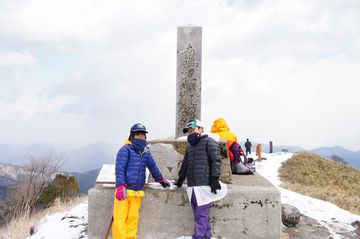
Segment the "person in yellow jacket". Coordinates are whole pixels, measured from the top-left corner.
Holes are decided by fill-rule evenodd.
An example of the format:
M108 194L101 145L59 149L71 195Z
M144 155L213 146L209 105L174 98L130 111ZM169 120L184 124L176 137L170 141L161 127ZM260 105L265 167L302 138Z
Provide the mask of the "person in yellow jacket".
M165 188L170 187L170 183L165 179L163 177L155 162L155 161L146 145L147 145L146 136L147 131L144 125L139 123L132 126L130 130L129 142L122 147L117 154L115 171L116 175L116 187L114 202L112 234L114 239L136 239L137 229L138 231L139 210L141 205L141 201L144 194L144 186L146 177L145 172L146 167L148 168L156 182L158 182Z
M213 123L212 127L211 128L211 132L216 134L227 141L228 140L235 142L237 142L237 138L235 134L232 132L230 130L226 122L223 118L217 118Z
M235 142L237 145L237 139L236 135L232 132L230 130L226 122L223 118L217 118L213 123L212 127L211 128L211 133L215 133L215 134L219 135L219 137L225 140L226 140L227 145L230 159L232 162L234 158L234 153L232 152L232 148L231 148Z

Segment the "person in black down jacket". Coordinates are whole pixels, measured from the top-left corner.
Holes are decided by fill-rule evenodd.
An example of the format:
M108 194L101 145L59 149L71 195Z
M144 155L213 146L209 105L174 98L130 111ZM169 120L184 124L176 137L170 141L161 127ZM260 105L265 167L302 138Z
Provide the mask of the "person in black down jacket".
M249 140L248 138L247 141L245 143L246 152L246 156L249 154L251 154L251 148L252 144Z
M219 181L221 160L220 155L220 147L218 143L206 135L202 135L204 128L202 123L199 120L195 119L189 121L183 130L184 134L188 135L187 139L188 143L179 174L179 178L175 184L179 189L186 177L188 185L186 190L194 213L194 233L192 238L195 239L211 238L211 229L209 213L211 202L218 200L217 196L215 195L221 188Z

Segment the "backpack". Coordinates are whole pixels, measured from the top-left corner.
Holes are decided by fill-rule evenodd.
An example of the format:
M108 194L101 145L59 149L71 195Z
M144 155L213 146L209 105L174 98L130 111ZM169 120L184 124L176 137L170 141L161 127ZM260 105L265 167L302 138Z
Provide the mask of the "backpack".
M245 175L246 174L252 174L256 171L255 162L252 158L247 158L243 151L238 143L234 142L229 149L232 153L234 156L232 161L231 159L231 169L233 174Z
M234 174L243 175L250 174L254 174L256 170L255 163L252 158L249 158L248 161L248 163L244 163L241 161L236 164L234 163L231 164L232 173Z

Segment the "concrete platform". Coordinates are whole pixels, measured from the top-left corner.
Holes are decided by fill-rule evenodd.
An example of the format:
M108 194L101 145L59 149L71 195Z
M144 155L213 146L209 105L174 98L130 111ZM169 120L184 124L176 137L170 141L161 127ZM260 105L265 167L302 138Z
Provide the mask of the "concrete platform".
M211 210L211 220L213 236L220 236L229 239L281 239L281 211L280 192L271 184L259 174L253 175L232 175L233 184L228 184L228 195L221 200L213 203ZM187 197L185 190L181 189L171 190L158 190L146 188L140 211L140 218L138 236L139 239L169 239L178 237L184 235L192 235L193 229L193 215ZM112 209L113 202L114 188L110 188L97 185L89 191L89 224L88 239L100 238L107 220Z

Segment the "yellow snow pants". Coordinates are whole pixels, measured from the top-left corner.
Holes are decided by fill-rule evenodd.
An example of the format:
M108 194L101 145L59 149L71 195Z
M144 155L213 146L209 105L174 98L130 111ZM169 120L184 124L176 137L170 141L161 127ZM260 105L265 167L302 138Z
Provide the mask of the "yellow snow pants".
M137 229L138 231L139 210L141 205L142 197L145 195L143 190L138 191L130 190L126 190L126 199L120 201L116 199L116 195L114 198L114 202L113 219L114 219L112 227L112 239L136 239Z

